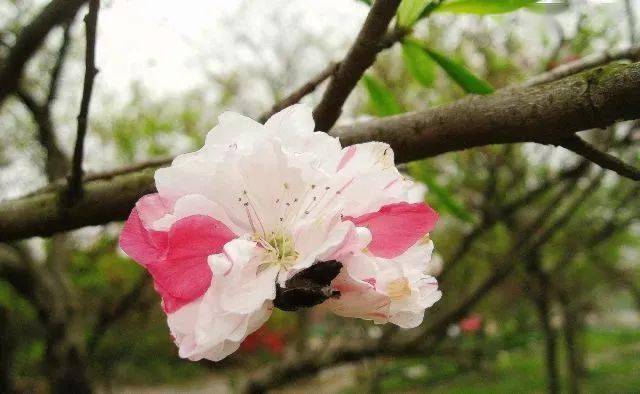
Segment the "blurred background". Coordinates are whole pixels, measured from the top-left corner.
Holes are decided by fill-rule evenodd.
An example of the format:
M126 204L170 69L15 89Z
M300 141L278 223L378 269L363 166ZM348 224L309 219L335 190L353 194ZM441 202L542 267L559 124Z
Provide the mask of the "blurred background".
M442 216L434 233L436 270L445 292L442 300L428 311L422 327L407 331L325 314L322 309L292 313L276 310L267 325L248 338L237 353L220 363L181 361L169 335L159 301L144 271L117 248L120 223L82 229L48 238L0 245L0 260L27 267L60 285L60 291L42 298L32 277L18 277L0 268L0 392L48 392L58 375L71 374L87 392L228 392L240 389L257 372L287 360L300 363L299 372L269 383L277 392L430 392L441 393L588 392L640 393L640 185L606 171L563 149L535 144L511 144L450 153L401 167L428 188L426 199ZM109 0L101 5L97 45L97 76L86 146L85 171L95 173L198 149L219 113L231 109L256 118L331 62L343 58L368 13L368 2L352 0L234 0ZM545 2L499 14L439 12L415 24L414 35L445 59L437 62L400 43L382 53L348 100L340 123L428 108L459 99L474 89L495 90L602 51L635 46L639 31L636 25L640 0L575 0ZM84 66L83 9L72 23L56 29L29 64L18 95L10 97L0 111L0 201L34 192L59 175L60 159L72 154ZM0 0L0 62L21 28L47 3L41 0ZM623 122L592 136L592 141L632 163L639 164L640 123ZM48 99L50 72L58 65L62 46L67 51L55 97L51 99L49 130L57 147L44 143L42 125L32 103ZM331 353L345 344L374 342L380 353L332 358ZM410 352L384 352L395 337L421 337L421 346ZM300 357L324 350L321 366L303 364ZM319 101L321 90L302 99L312 105ZM54 325L47 315L60 313L66 317ZM450 78L461 69L470 78Z

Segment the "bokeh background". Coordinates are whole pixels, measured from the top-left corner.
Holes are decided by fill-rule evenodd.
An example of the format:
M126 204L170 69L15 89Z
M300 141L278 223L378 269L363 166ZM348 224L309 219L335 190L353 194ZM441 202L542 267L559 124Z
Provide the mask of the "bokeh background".
M159 302L145 273L117 248L120 223L86 228L53 237L0 246L0 258L39 269L54 264L66 287L56 295L64 300L66 346L76 346L75 359L62 362L51 353L60 339L52 325L43 323L41 303L28 296L30 286L0 272L0 392L49 392L52 374L69 367L90 389L102 392L226 392L240 389L253 375L281 362L324 351L329 353L353 343L375 343L381 355L324 363L317 371L311 366L272 385L278 392L398 392L487 393L546 392L552 384L563 392L640 392L640 188L638 184L602 170L563 149L535 144L517 144L450 153L401 167L428 188L426 200L441 213L441 222L432 234L436 247L434 272L443 282L444 299L428 311L422 328L407 331L325 314L322 309L291 313L276 311L269 323L246 340L240 351L221 363L181 361L170 338ZM234 1L210 0L110 0L102 3L97 42L97 75L86 149L85 171L99 172L197 149L221 112L231 110L257 117L332 61L343 58L369 10L365 0ZM549 2L499 15L436 13L416 24L414 36L496 90L595 53L636 45L639 1L574 0ZM423 59L418 66L407 49L398 44L382 54L347 102L341 123L439 106L465 96L465 86L451 79L445 67ZM47 185L49 167L31 111L15 96L0 109L0 201L27 194ZM75 119L82 89L84 38L82 10L69 29L69 49L52 111L53 131L63 155L71 155L75 134ZM25 91L38 99L46 96L49 72L56 62L65 29L59 27L29 64L22 85ZM40 0L1 0L0 9L0 61L22 27L46 4ZM592 141L637 165L640 123L623 122L593 136ZM385 345L400 337L424 339L415 351L384 353ZM304 98L303 102L317 104L321 91Z

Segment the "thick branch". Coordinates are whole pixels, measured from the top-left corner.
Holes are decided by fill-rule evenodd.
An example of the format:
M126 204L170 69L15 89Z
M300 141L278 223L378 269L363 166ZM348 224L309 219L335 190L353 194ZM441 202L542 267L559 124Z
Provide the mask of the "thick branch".
M442 153L484 145L517 142L558 140L581 130L607 126L621 120L640 118L640 64L613 64L540 86L504 89L488 96L472 96L451 104L423 111L355 124L333 130L331 134L339 136L344 146L369 141L382 141L391 144L398 163L434 156ZM39 235L44 236L89 225L104 224L111 221L125 219L137 199L154 190L152 169L85 182L85 196L72 208L59 207L56 190L46 192L0 204L0 240L10 240Z
M320 103L316 107L313 113L316 124L316 130L328 130L333 126L340 115L343 104L364 73L374 62L377 55L383 48L381 44L391 20L394 16L401 0L376 0L371 7L370 11L353 45L339 67L329 84Z
M637 118L640 114L637 107L640 103L640 63L631 65L613 64L586 71L551 83L523 88L507 88L488 96L471 96L447 105L424 111L389 117L337 128L331 133L341 137L342 144L348 145L365 141L384 141L391 145L400 161L405 162L457 150L491 144L555 140L582 130L605 127L620 120Z
M77 134L72 161L71 173L69 178L68 193L69 200L74 202L82 193L82 164L89 109L95 76L98 71L95 65L95 57L96 35L99 8L100 4L99 0L90 0L89 7L89 11L85 18L86 34L85 57L85 72L82 97L81 101L79 114L77 118Z
M11 49L8 55L0 69L0 107L7 96L15 91L19 85L25 65L43 43L46 37L53 28L72 19L86 0L52 0L38 15L35 19L21 30L14 45Z

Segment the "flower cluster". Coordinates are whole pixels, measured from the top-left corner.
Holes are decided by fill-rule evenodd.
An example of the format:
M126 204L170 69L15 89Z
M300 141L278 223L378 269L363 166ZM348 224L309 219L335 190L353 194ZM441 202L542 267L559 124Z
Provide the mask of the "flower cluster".
M437 221L437 214L423 202L424 189L402 176L395 167L392 149L387 144L372 142L342 148L337 138L315 131L311 110L304 105L294 105L273 116L263 125L236 113L224 113L200 150L177 157L169 167L160 169L154 174L158 193L145 196L136 203L121 233L120 244L125 252L150 272L168 318L168 324L181 357L197 360L204 358L217 361L237 350L243 340L267 321L279 296L293 281L304 282L303 273L330 261L340 270L328 278L332 291L315 301L339 315L372 320L378 323L391 322L402 327L415 327L421 323L425 310L441 297L435 278L426 274L433 246L428 234Z

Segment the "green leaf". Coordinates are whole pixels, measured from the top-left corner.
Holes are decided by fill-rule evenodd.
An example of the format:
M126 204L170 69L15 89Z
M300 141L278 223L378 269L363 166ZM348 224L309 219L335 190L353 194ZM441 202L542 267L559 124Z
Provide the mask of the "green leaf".
M369 6L371 6L373 1L371 0L357 0L368 5Z
M495 89L487 82L476 76L460 64L433 50L422 46L423 49L452 79L468 93L481 94L491 94Z
M467 210L464 205L456 200L452 193L438 183L432 173L428 170L423 162L415 162L409 164L409 172L412 177L428 186L428 192L427 196L434 196L434 205L450 213L459 219L468 222L473 222L474 220L472 213Z
M384 85L384 83L369 75L364 75L362 79L363 84L368 94L371 108L374 114L381 117L394 115L403 112L401 105L398 102L391 91Z
M397 13L397 21L399 26L407 28L411 27L421 16L424 10L430 1L428 0L402 0L399 6Z
M412 76L422 85L426 87L430 87L436 79L436 65L429 55L424 50L421 45L414 40L408 39L403 41L402 46L402 53L405 65Z
M450 0L441 5L436 11L437 12L465 13L482 15L506 13L511 12L523 7L529 6L537 2L539 0Z

